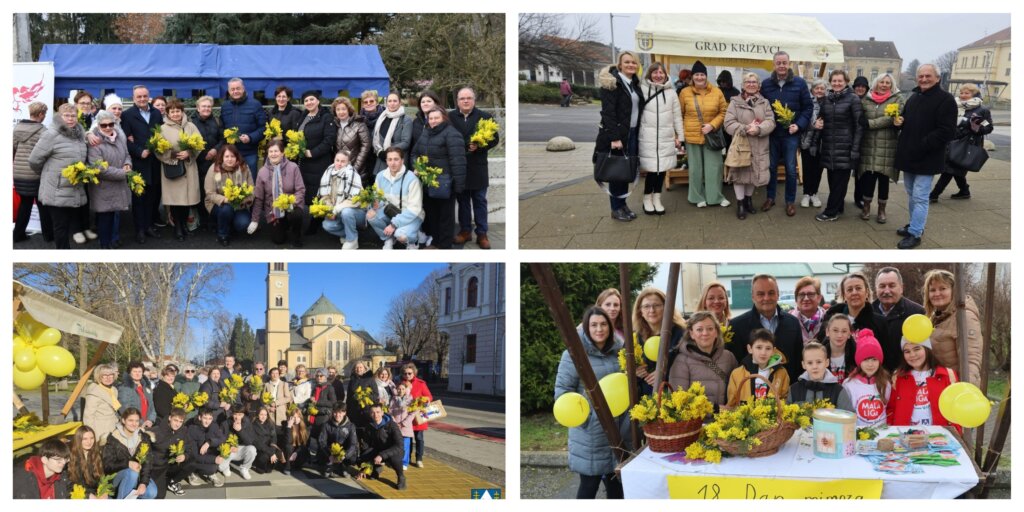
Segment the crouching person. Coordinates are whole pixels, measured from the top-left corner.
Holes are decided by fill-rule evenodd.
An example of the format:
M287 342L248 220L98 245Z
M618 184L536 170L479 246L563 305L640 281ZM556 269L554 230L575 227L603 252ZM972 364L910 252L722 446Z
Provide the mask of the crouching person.
M373 469L369 477L373 479L379 478L382 465L387 466L395 470L397 477L397 489L402 490L406 489L406 481L402 465L402 459L404 454L402 434L398 425L384 412L382 404L376 403L371 406L371 422L366 430L367 436L365 443L366 449L365 453L361 453L358 460L372 464ZM366 475L360 472L358 478L363 479Z
M188 454L190 445L187 440L188 433L184 425L186 413L184 409L178 408L172 408L166 421L161 422L152 432L154 438L153 447L153 460L152 477L158 487L157 499L164 499L168 490L176 495L184 495L185 491L181 487L180 482L186 479L193 471L192 467L194 458Z
M14 468L13 475L13 490L15 499L68 499L70 495L70 484L63 474L66 465L70 457L70 451L66 444L57 439L48 439L42 443L38 454L30 457L21 468Z
M231 447L230 455L219 464L219 469L226 480L230 475L230 467L232 462L240 462L236 466L243 479L250 480L251 476L249 470L252 466L257 456L256 443L256 437L251 420L246 416L245 407L241 404L234 404L231 408L231 416L221 424L221 428L228 439L232 435L237 436L237 446Z
M103 445L102 457L105 474L116 474L112 483L117 492L117 499L123 499L133 493L137 499L154 499L157 495L157 485L151 479L153 460L152 447L149 436L140 430L141 414L139 410L133 407L127 407L121 415L121 421L114 431L106 435Z
M322 428L319 435L319 446L320 450L319 457L322 462L322 473L325 478L332 478L336 475L347 477L346 465L352 465L356 462L359 450L355 424L346 417L346 403L342 401L334 404L332 411L331 418ZM340 457L333 453L331 448L335 443L345 451Z
M189 446L188 451L194 456L193 473L189 478L190 485L199 485L206 479L213 483L214 487L223 487L225 478L218 472L220 464L224 462L224 458L219 455L218 449L220 445L224 443L227 437L214 421L214 409L201 409L197 420L188 427L188 438L186 442Z
M366 212L366 219L384 242L383 250L392 250L395 241L405 244L407 249L418 250L418 235L425 216L423 205L421 180L404 167L404 151L395 147L386 149L386 162L388 167L377 175L375 184L384 192L385 200Z

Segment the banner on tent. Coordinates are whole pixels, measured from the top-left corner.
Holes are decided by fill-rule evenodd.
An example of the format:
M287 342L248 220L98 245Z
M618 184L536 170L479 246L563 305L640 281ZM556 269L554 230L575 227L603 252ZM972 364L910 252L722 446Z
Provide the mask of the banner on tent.
M14 63L13 70L12 124L24 119L29 119L28 106L33 102L39 101L46 104L48 108L48 115L52 115L53 111L54 91L54 67L52 62L36 62L34 63Z

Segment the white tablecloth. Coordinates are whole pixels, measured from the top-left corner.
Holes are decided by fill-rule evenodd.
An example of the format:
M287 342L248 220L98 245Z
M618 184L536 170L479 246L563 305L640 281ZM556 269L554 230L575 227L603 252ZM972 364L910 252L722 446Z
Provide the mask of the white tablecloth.
M960 465L947 467L923 465L924 473L898 475L876 472L866 458L858 456L841 459L818 458L814 455L811 434L799 430L775 455L759 458L727 457L719 464L686 464L667 461L664 457L670 454L654 453L647 447L623 468L621 472L626 499L669 499L667 475L710 475L809 480L862 479L869 480L883 480L882 498L947 499L956 497L975 486L979 480L967 451L962 449L959 458ZM920 428L947 433L942 427L929 426Z

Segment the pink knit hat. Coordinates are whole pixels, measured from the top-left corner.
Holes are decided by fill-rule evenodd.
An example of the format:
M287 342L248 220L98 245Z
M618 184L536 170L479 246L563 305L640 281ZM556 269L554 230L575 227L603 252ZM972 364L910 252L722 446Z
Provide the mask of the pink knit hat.
M864 328L857 332L856 343L855 360L858 367L865 360L872 357L877 359L881 364L884 360L883 352L879 342L872 331L872 330Z

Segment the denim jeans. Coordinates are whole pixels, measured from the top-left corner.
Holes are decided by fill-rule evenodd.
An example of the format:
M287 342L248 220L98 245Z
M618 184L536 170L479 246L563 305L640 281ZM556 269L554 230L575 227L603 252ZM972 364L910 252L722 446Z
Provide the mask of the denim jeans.
M488 215L487 188L473 190L465 190L456 196L458 204L458 219L460 226L460 232L469 232L473 226L474 219L476 224L475 232L478 234L486 234L488 231Z
M257 166L258 158L258 154L254 153L250 155L243 155L243 158L248 166L252 175L253 183L256 183L259 169Z
M392 235L398 241L408 244L413 244L417 243L417 237L422 221L418 219L404 226L397 228ZM390 238L384 235L384 230L390 223L390 219L384 213L383 208L380 208L372 219L369 220L369 224L375 231L382 241Z
M124 468L116 474L111 484L117 489L117 499L122 499L138 487L139 483L139 473L129 468ZM137 499L153 499L157 496L158 490L156 483L151 479L146 485L146 491Z
M769 139L770 144L769 175L769 181L767 187L767 198L775 201L777 184L776 175L777 169L780 159L784 161L786 175L785 184L785 202L789 204L795 202L797 185L796 155L800 137L796 135L788 135L778 136L772 135Z
M415 450L416 460L419 461L423 461L424 453L424 439L425 429L420 431L414 431Z
M211 216L216 219L217 227L217 235L222 238L229 238L233 232L238 233L242 233L246 231L251 219L251 213L245 208L235 210L230 203L226 203L219 205L214 205L211 212Z
M96 212L96 225L97 223L98 236L101 248L109 248L113 242L115 230L116 212Z
M367 225L366 218L366 210L358 208L346 208L342 210L340 217L334 219L324 218L322 226L326 232L341 238L348 242L358 241L358 227Z
M929 206L929 197L934 177L933 175L915 174L904 172L904 184L909 197L909 203L910 221L908 231L916 237L921 237L925 229Z

